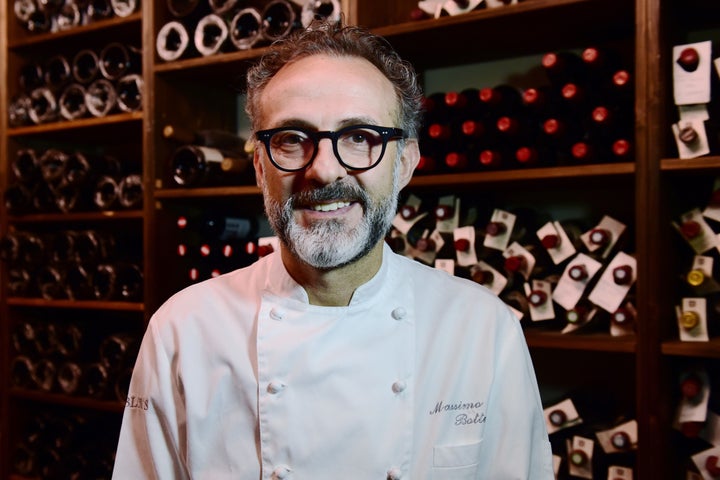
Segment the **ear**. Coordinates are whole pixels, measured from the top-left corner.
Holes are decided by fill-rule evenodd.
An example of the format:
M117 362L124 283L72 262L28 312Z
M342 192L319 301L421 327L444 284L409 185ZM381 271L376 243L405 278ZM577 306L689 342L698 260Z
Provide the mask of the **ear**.
M400 188L404 188L409 182L420 159L419 145L417 139L407 139L404 146L398 166L400 170L399 175L399 184Z
M264 173L263 169L264 167L262 159L261 160L260 155L261 147L257 142L253 152L253 164L255 173L256 183L259 188L263 189L263 183Z

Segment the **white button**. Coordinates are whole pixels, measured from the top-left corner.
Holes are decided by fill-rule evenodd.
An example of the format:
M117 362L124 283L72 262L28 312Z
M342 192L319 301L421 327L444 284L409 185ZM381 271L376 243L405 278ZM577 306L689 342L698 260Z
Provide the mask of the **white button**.
M393 383L392 388L393 392L396 393L400 393L404 391L407 387L406 383L405 382L400 380Z
M400 469L395 467L394 467L387 471L387 480L400 480L402 477L402 473Z
M393 310L391 314L394 320L402 320L407 314L406 310L402 307L398 307Z
M291 470L289 467L283 465L277 467L273 470L272 479L275 480L280 480L284 479L289 478Z
M277 381L273 381L268 384L267 391L272 394L276 394L282 391L286 386L286 385L281 382Z
M283 319L283 311L276 308L272 308L270 312L270 317L275 320L279 320L278 321Z

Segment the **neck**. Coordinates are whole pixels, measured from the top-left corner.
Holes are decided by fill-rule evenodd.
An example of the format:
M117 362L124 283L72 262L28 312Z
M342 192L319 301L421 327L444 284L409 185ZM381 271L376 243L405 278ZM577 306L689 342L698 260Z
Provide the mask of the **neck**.
M283 262L288 272L295 281L304 288L308 296L310 304L322 306L348 306L352 297L357 288L371 279L378 271L382 263L383 241L380 241L367 255L353 263L342 267L328 270L320 270L309 266L292 255L285 246L281 247L281 254Z

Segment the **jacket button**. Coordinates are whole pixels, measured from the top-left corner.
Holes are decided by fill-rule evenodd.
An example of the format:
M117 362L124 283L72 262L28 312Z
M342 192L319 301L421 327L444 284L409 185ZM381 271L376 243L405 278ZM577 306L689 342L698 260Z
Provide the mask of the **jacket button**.
M394 467L387 471L387 480L400 480L402 477L402 473L400 469L395 467Z
M407 314L405 308L401 307L397 307L392 311L391 315L393 319L398 320L402 320Z
M283 315L282 311L276 308L272 308L269 314L270 316L273 320L278 320L278 321L283 319Z
M284 466L279 466L274 469L272 475L272 479L275 480L280 480L290 478L290 474L291 470L289 467L282 465Z
M272 394L277 394L281 392L285 387L286 385L281 382L277 381L273 381L268 384L267 391Z
M405 382L400 380L393 383L392 387L392 391L397 394L402 392L405 390L407 386Z

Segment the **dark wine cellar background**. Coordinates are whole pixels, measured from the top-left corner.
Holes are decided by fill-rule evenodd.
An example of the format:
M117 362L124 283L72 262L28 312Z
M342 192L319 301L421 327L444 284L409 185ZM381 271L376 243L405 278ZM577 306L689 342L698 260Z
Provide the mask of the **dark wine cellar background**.
M243 114L243 71L263 53L270 38L288 33L281 21L262 32L262 17L285 15L283 1L202 2L190 13L181 10L194 2L138 1L43 2L44 12L33 0L1 1L0 70L5 85L0 98L0 172L0 374L0 478L107 478L111 469L119 423L126 401L127 385L138 343L153 311L183 286L252 262L274 248L244 142L249 130ZM702 295L682 278L692 269L693 251L671 224L693 209L710 205L720 167L717 132L709 121L710 155L680 160L670 127L678 115L673 105L672 46L720 38L719 8L711 0L527 0L507 5L486 0L486 8L455 16L410 20L417 1L343 0L340 4L348 22L369 27L385 37L418 68L429 101L421 141L425 161L401 199L422 199L420 210L433 220L447 198L459 199L460 224L474 230L478 255L497 271L512 272L509 260L480 248L495 208L515 213L526 232L513 238L532 251L543 253L534 231L549 219L587 231L609 216L627 226L612 253L627 253L636 263L634 281L622 303L630 307L623 318L601 311L591 323L573 333L560 333L577 312L553 306L554 322L531 322L522 280L508 274L511 286L500 296L519 311L538 375L543 403L562 427L550 434L554 451L562 459L558 478L579 478L588 468L570 442L580 437L595 440L591 470L597 480L630 468L636 480L674 479L716 472L712 459L698 466L692 457L713 448L700 432L715 420L677 423L676 412L695 387L710 389L710 410L719 414L720 315L709 309L709 342L681 342L676 307L683 297ZM633 121L603 130L583 123L587 159L527 125L538 122L533 109L518 94L534 87L556 103L555 91L570 80L557 78L541 63L548 52L575 57L589 46L614 56L613 71L627 70L631 86L594 100L611 106L611 115ZM388 239L396 250L425 260L456 258L452 234L431 238L419 227ZM578 128L575 114L589 104L587 94L610 89L574 77L584 98L573 106L557 109L559 123ZM503 113L479 117L476 102L482 88L506 89ZM628 448L626 436L614 436L610 454L597 441L597 435L629 424L637 425L637 443ZM565 264L554 265L541 255L531 278L555 283ZM488 283L484 272L456 266L452 273ZM570 400L584 422L576 425L559 406ZM631 336L610 334L629 315ZM457 136L463 120L473 120L470 139ZM504 114L509 132L489 135ZM461 93L459 104L445 103L446 93ZM446 244L428 258L429 245L444 240ZM528 296L534 308L542 303L538 293ZM196 45L195 26L207 29ZM595 257L605 269L612 257ZM711 121L719 114L712 98ZM73 26L83 13L89 22ZM704 295L713 306L718 295Z

